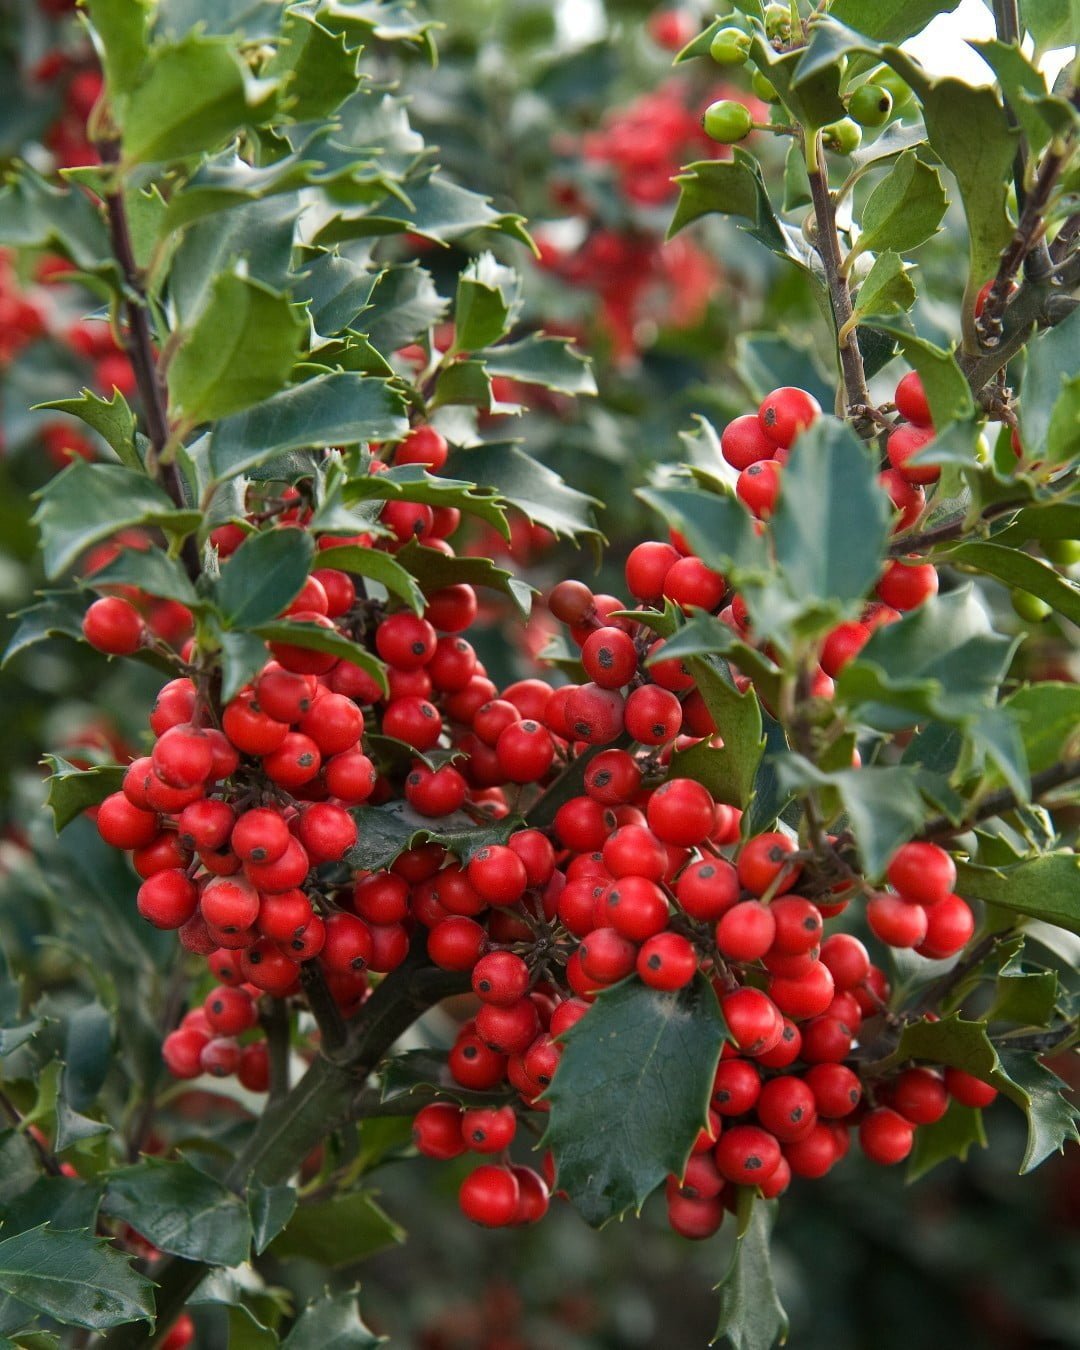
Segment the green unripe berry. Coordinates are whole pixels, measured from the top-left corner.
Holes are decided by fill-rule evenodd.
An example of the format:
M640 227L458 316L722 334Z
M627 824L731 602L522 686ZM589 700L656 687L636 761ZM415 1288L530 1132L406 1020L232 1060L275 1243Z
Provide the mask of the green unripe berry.
M764 102L774 104L779 102L779 96L774 86L759 70L755 70L752 76L751 85L753 93Z
M1058 566L1070 567L1080 563L1080 540L1059 539L1043 541L1041 545L1042 550L1047 559Z
M1041 622L1047 618L1051 612L1051 606L1040 598L1027 591L1016 589L1010 594L1013 607L1018 616L1027 622Z
M722 66L735 66L744 64L747 59L751 40L748 34L736 27L726 27L717 32L710 45L710 55L715 62Z
M858 124L849 117L822 128L823 142L826 148L841 155L850 155L861 145L862 133Z
M848 110L851 117L862 127L877 127L882 125L888 120L893 108L893 99L889 91L883 87L874 83L866 83L855 90L849 99Z
M765 8L764 15L766 33L770 40L788 42L791 37L791 11L789 5L780 3L771 3Z
M734 100L720 100L708 106L703 117L703 126L706 133L711 139L724 144L729 144L745 139L752 127L752 115L744 105Z
M898 74L889 67L883 66L873 73L870 78L873 84L888 91L893 101L893 109L899 111L913 98L913 90Z

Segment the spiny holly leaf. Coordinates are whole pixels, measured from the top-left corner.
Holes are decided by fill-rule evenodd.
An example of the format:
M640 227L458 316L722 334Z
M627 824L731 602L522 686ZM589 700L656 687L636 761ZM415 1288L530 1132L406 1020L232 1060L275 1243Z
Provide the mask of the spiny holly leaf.
M355 92L359 81L357 70L359 50L355 44L350 45L343 33L334 34L320 24L316 16L295 8L288 8L281 29L281 41L264 71L268 77L281 79L283 84L282 106L294 121L302 123L330 116Z
M889 526L886 498L877 482L876 465L848 425L824 416L799 436L798 451L785 470L778 502L770 523L776 558L790 593L802 603L846 611L862 599L877 578Z
M248 536L223 565L216 588L216 598L227 625L236 628L253 628L281 614L302 589L310 571L315 554L315 543L309 532L294 528L280 528L261 531Z
M156 46L137 84L117 110L123 129L124 160L133 164L175 159L213 149L266 110L278 90L276 81L255 79L236 51L232 42L192 31L177 42Z
M859 286L854 302L854 318L859 320L868 315L884 315L908 311L915 302L916 292L907 266L896 252L886 249L878 254L869 272Z
M153 1318L153 1283L130 1266L130 1258L87 1231L62 1231L43 1226L0 1240L0 1292L63 1324L98 1330Z
M300 1257L334 1269L353 1263L389 1246L403 1243L406 1234L375 1202L369 1192L353 1191L320 1202L301 1204L283 1230L270 1245L269 1251L276 1258Z
M966 721L991 706L1017 641L993 632L985 612L969 585L930 600L894 624L878 629L857 658L844 668L837 681L837 702L852 709L864 723L886 730L897 730L932 716L944 721Z
M45 755L43 761L51 770L48 786L47 806L52 810L57 833L85 809L99 804L107 796L120 790L125 771L122 766L96 766L82 771L58 755Z
M933 1124L921 1126L915 1133L914 1145L907 1166L906 1179L909 1183L918 1180L943 1162L955 1159L965 1161L973 1144L985 1149L987 1142L981 1110L963 1105L957 1101L952 1101L943 1117Z
M82 191L57 187L23 164L0 192L0 244L16 247L46 247L56 249L84 272L105 275L115 271L115 263L102 261L112 257L107 230L101 214Z
M1020 403L1020 426L1023 445L1039 458L1052 463L1063 463L1080 454L1080 378L1076 371L1076 352L1080 337L1080 313L1074 311L1060 324L1035 337L1027 347L1027 363Z
M1080 685L1045 682L1022 687L1003 702L1003 709L1016 723L1024 748L1029 771L1034 774L1050 767L1062 759L1072 758L1080 752Z
M957 1013L935 1022L924 1020L905 1026L898 1047L890 1061L899 1064L911 1058L956 1067L994 1085L1027 1115L1028 1141L1020 1172L1030 1172L1050 1155L1063 1149L1066 1142L1080 1140L1077 1124L1080 1113L1062 1094L1063 1082L1029 1052L998 1050L991 1042L984 1022L966 1021Z
M1078 116L1067 100L1049 95L1044 74L1023 54L1018 45L992 40L971 43L997 76L1010 109L1026 135L1030 154L1036 161L1056 131L1068 132Z
M182 416L188 425L233 415L276 394L287 380L297 354L304 329L288 297L237 271L216 275L210 297L169 366L168 377L170 404L173 412Z
M463 583L497 590L509 596L526 618L530 611L534 588L486 558L462 556L451 557L411 540L395 555L415 580L421 591L427 594L450 585ZM319 558L334 566L331 560L334 551L329 551Z
M369 440L397 440L408 430L403 398L384 381L348 372L337 372L315 377L272 397L255 408L217 423L210 436L209 467L218 482L249 470L290 450L331 445L346 446Z
M555 472L527 455L513 442L495 442L454 450L446 463L446 471L470 482L484 485L535 523L543 525L557 535L570 538L589 537L600 538L593 512L596 500L568 486ZM409 499L420 500L407 493Z
M443 243L477 230L490 229L507 235L529 246L532 242L524 227L524 217L515 213L499 212L491 206L488 198L452 182L433 172L426 180L410 181L408 188L408 207L396 198L387 198L374 207L342 208L314 233L314 242L323 245L350 239L359 239L407 231Z
M770 1251L770 1233L776 1217L777 1203L758 1199L753 1188L739 1188L737 1209L739 1229L728 1270L716 1288L720 1295L720 1311L717 1329L711 1344L726 1338L734 1350L769 1350L778 1342L783 1345L787 1338L788 1318L780 1302L771 1268Z
M927 240L938 230L949 203L940 177L935 169L921 161L912 149L901 154L887 173L877 184L864 205L861 220L861 231L849 254L849 259L866 251L876 252L884 246L902 254L911 251Z
M395 557L381 550L357 545L344 545L320 551L318 561L320 567L334 568L376 581L390 593L398 596L416 613L421 613L425 604L422 585L413 573L413 565L404 558L405 550L401 550ZM420 553L432 552L443 562L451 561L435 550L424 550L415 545Z
M135 85L147 55L147 35L150 7L146 0L86 0L85 7L90 24L90 30L102 63L110 96L114 98L127 92Z
M957 7L959 0L869 0L835 0L830 10L831 17L878 41L899 43L921 30L939 13L948 13Z
M1059 994L1059 978L1054 970L1024 971L1017 961L999 971L995 984L994 1001L986 1016L989 1022L1003 1021L1021 1027L1048 1027L1052 1021Z
M383 664L365 648L335 630L323 628L311 622L290 620L279 620L255 626L253 630L256 636L270 643L285 643L334 655L346 662L358 665L373 677L385 692L386 678Z
M255 201L271 195L294 191L307 183L313 171L321 166L320 136L314 136L294 153L261 167L251 166L232 149L204 160L170 198L160 229L162 237L202 217L248 201Z
M873 327L891 337L898 343L905 358L920 376L934 420L935 427L940 431L953 422L971 419L975 410L968 384L951 352L917 336L907 329L899 325L876 323Z
M733 216L740 222L739 227L779 256L794 263L812 276L809 247L778 218L773 208L758 165L752 157L736 148L732 161L714 160L691 163L673 180L679 185L680 194L668 233L669 239L686 226L708 214L715 213Z
M19 622L6 648L1 665L5 665L20 652L40 642L59 636L82 640L81 624L86 605L80 596L66 592L47 592L41 602L18 613Z
M84 388L79 397L52 400L34 405L33 410L55 410L76 416L102 436L115 452L125 466L139 472L143 472L143 463L136 446L136 419L121 392L114 388L112 400L107 400Z
M254 678L266 663L268 654L265 642L250 632L222 630L215 637L219 644L222 669L222 687L221 696L223 703L230 701L239 691Z
M868 766L825 773L799 755L791 754L778 759L776 766L782 785L791 790L832 788L841 800L867 876L871 879L879 878L896 849L917 833L924 820L925 810L919 787L919 772L912 766Z
M521 278L514 270L498 262L492 253L485 251L466 266L458 278L454 315L455 319L455 344L458 349L469 352L486 347L502 338L512 324L520 303Z
M692 983L673 995L652 989L633 977L599 994L586 1016L565 1034L565 1049L556 1075L545 1096L551 1107L544 1143L554 1154L559 1184L588 1223L596 1228L632 1207L638 1209L669 1173L681 1175L706 1114L712 1081L726 1029L711 985L699 974Z
M54 578L74 563L86 548L124 528L137 525L155 525L171 533L184 536L196 527L201 517L197 511L178 509L166 493L144 475L120 466L88 463L80 458L49 482L38 495L39 504L33 520L40 532L46 576Z
M760 704L753 688L741 694L713 659L703 656L689 659L687 663L723 743L722 747L716 748L704 742L673 755L669 777L692 777L705 784L716 799L742 809L747 805L765 747Z
M228 1266L237 1265L248 1258L252 1237L251 1225L246 1206L238 1197L219 1182L184 1161L169 1161L147 1157L134 1165L111 1172L102 1206L105 1212L128 1223L160 1249L193 1260Z
M297 1193L293 1186L286 1184L271 1185L253 1178L248 1188L248 1207L252 1226L254 1250L260 1256L274 1238L280 1233L294 1213L297 1205Z
M638 490L636 495L685 536L697 555L711 567L733 576L766 575L769 567L763 539L755 533L753 518L733 496L705 491L695 487L659 486Z
M533 334L517 342L484 349L475 353L490 375L510 378L524 384L536 385L573 396L596 395L597 389L589 358L576 350L569 339Z
M983 900L1007 910L1047 922L1080 934L1080 859L1073 852L1052 852L1011 867L994 868L958 861L958 891L966 897Z
M1080 623L1080 586L1063 577L1055 568L1030 554L990 542L975 541L956 545L940 556L942 561L972 568L996 579L1011 588L1019 588L1037 596L1073 623Z
M358 841L344 859L353 870L375 871L389 866L400 853L416 844L429 841L439 843L466 864L478 850L493 844L504 844L511 833L522 827L519 818L511 816L486 824L479 824L460 811L435 821L416 812L405 802L399 801L378 807L361 806L350 811L358 826Z
M110 588L118 586L134 586L152 596L175 600L194 610L205 606L206 602L200 598L182 565L159 548L125 549L109 562L86 577L80 579L80 585L107 593Z
M341 495L348 504L399 499L436 506L449 506L483 519L508 538L509 530L506 520L505 504L498 486L489 486L489 480L481 475L476 478L456 478L432 475L421 464L397 466L382 474L348 478L343 485ZM458 451L448 459L447 469L463 467L470 468L471 462L465 460ZM318 511L313 521L314 527L335 528L329 525L322 525ZM557 483L562 484L557 476L537 465Z
M353 1290L332 1295L328 1292L321 1298L306 1305L283 1344L283 1350L372 1350L387 1339L374 1335L364 1324L360 1314L358 1296L360 1290Z

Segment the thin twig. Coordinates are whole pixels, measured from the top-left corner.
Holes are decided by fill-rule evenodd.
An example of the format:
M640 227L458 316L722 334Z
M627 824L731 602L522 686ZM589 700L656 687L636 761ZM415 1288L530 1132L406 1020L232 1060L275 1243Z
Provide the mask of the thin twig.
M1012 789L1005 788L985 796L961 824L954 824L948 817L940 816L931 820L918 836L921 841L948 838L965 832L977 823L1026 805ZM1060 762L1032 776L1030 802L1036 802L1058 787L1080 778L1080 757Z
M267 1009L260 1018L267 1039L269 1076L269 1102L277 1102L288 1094L290 1084L290 1042L291 1020L288 1004L284 1000L271 998Z

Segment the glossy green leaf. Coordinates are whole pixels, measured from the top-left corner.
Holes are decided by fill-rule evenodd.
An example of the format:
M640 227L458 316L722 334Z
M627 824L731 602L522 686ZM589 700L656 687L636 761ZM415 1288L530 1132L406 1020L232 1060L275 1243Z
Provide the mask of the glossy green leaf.
M990 542L976 542L958 544L940 557L942 561L973 569L998 580L1010 588L1019 588L1037 596L1073 623L1080 623L1080 587L1065 578L1049 564L1027 553Z
M352 445L362 441L400 438L408 428L403 399L383 381L351 373L339 372L316 377L278 394L245 413L218 422L211 433L209 453L210 470L219 481L247 471L283 453L309 446Z
M248 1190L248 1204L252 1227L254 1251L260 1255L280 1233L295 1213L297 1202L296 1188L287 1184L269 1185L253 1178Z
M706 1114L713 1076L726 1030L712 987L701 975L675 995L650 989L634 977L600 993L586 1016L564 1035L565 1047L556 1076L544 1096L551 1107L544 1141L554 1154L559 1186L591 1226L599 1226L632 1207L637 1210L669 1173L681 1174Z
M714 659L704 656L689 659L687 663L724 745L717 749L704 742L673 755L669 777L693 777L706 784L716 799L744 810L747 805L765 747L760 704L753 688L741 694Z
M1013 1026L1039 1028L1048 1027L1052 1022L1059 991L1059 978L1055 970L1027 971L1018 966L1014 971L1011 966L1000 971L995 982L994 999L986 1019L991 1022L1007 1022Z
M381 688L385 689L385 671L382 663L365 648L333 629L327 629L310 622L284 619L260 624L253 628L255 635L270 643L284 643L334 655L340 659L360 666L374 678Z
M1062 323L1036 336L1027 347L1028 356L1020 402L1020 426L1022 441L1028 453L1033 457L1057 464L1065 462L1080 454L1080 377L1077 373L1076 355L1080 341L1080 312L1074 311Z
M842 670L836 684L837 703L850 708L869 725L894 730L933 717L946 721L974 717L992 704L999 685L1005 674L1017 640L993 632L985 611L969 585L934 598L904 616L899 622L878 629L858 657Z
M841 120L847 112L840 95L841 67L839 62L822 63L811 66L804 63L799 48L777 51L760 30L755 30L751 42L751 59L776 91L783 106L787 108L793 118L811 130Z
M993 40L972 44L995 73L1012 112L1025 134L1030 154L1035 158L1040 155L1056 130L1067 131L1078 116L1066 99L1050 96L1043 74L1016 45Z
M198 525L198 512L178 509L166 493L144 475L119 466L91 463L78 459L51 481L40 493L34 521L41 534L44 565L47 577L54 578L74 564L81 554L93 544L128 526L153 525L184 536Z
M914 1145L907 1164L906 1181L912 1182L921 1178L943 1162L955 1159L965 1162L972 1146L987 1147L987 1141L981 1110L963 1105L957 1101L952 1101L943 1117L932 1124L920 1126L915 1132Z
M161 224L161 234L165 235L205 216L251 201L299 189L321 165L320 136L312 138L293 153L264 166L251 166L232 149L202 160L186 180L169 199L166 212Z
M792 754L777 760L777 770L782 785L792 790L828 788L836 792L842 804L866 874L872 880L881 877L889 860L899 847L918 832L927 813L919 789L919 773L911 766L868 766L825 773L802 757Z
M476 353L489 374L508 378L527 384L543 386L552 390L574 396L596 395L597 389L589 358L575 349L569 339L533 334L519 341L485 349Z
M57 833L85 809L99 804L107 796L120 790L125 770L120 766L96 766L85 770L77 768L58 755L45 755L44 760L51 770L48 786L47 806L52 810Z
M885 315L909 310L915 302L916 292L907 267L897 252L886 249L878 254L869 272L859 286L854 299L854 314L858 318L868 315Z
M753 518L733 496L703 491L695 487L661 486L638 490L636 495L659 514L668 524L680 530L699 556L711 567L724 573L742 577L749 575L765 575L769 567L764 540L755 532Z
M1023 24L1039 49L1048 50L1077 45L1080 40L1080 14L1072 0L1020 0L1019 6Z
M43 641L60 636L82 641L81 620L86 607L82 597L65 592L45 593L45 598L38 603L19 612L17 625L5 650L1 666L6 664L22 651Z
M361 806L350 811L358 827L358 841L344 859L352 869L370 871L386 868L404 849L426 841L438 842L463 862L467 862L479 850L492 844L505 844L507 837L521 825L517 817L509 816L489 824L478 824L462 812L435 820L421 815L404 801L395 801L379 807Z
M193 609L205 606L181 563L158 548L151 547L147 549L125 549L109 562L81 581L82 585L107 594L113 586L134 586L152 596L175 600Z
M1070 852L1052 852L1011 867L991 868L967 862L958 862L958 891L966 897L983 900L1010 911L1044 921L1080 934L1080 858Z
M334 1294L327 1293L304 1308L283 1344L284 1350L372 1350L387 1339L375 1335L366 1327L361 1318L357 1290Z
M498 262L490 252L484 252L467 265L458 278L455 308L455 346L467 352L486 347L497 341L508 331L520 303L521 279L514 270Z
M34 410L56 410L79 418L105 439L126 467L142 473L143 464L136 445L137 420L119 389L114 389L112 398L108 400L84 388L80 396L53 400L34 405Z
M691 163L674 180L679 186L680 194L668 233L669 239L688 225L708 214L716 213L736 217L739 227L779 256L810 270L810 247L788 226L779 219L771 203L757 161L737 148L732 160L710 160Z
M1080 754L1080 686L1065 683L1041 682L1034 685L1026 685L1009 696L1003 703L1003 710L1016 721L1030 771L1033 775L1049 768L1061 760L1072 758Z
M778 1341L782 1344L787 1338L788 1319L779 1299L770 1259L770 1236L778 1207L776 1203L760 1200L752 1188L740 1188L737 1209L739 1229L728 1270L716 1288L720 1296L719 1322L711 1344L725 1337L734 1350L770 1350Z
M102 214L82 191L57 187L25 165L20 167L0 193L0 244L16 247L53 247L86 273L115 273L107 230Z
M226 622L233 628L251 629L280 615L301 591L310 571L315 555L315 542L309 532L294 528L264 529L250 535L223 564L215 592L218 605Z
M534 591L530 584L519 579L487 558L467 556L449 557L437 550L420 545L417 541L411 541L398 551L397 557L415 580L421 591L427 594L450 585L464 584L496 590L509 596L524 616L528 616Z
M128 163L145 163L179 158L216 148L267 106L277 90L274 81L255 81L230 42L191 31L174 43L158 46L120 111L123 130L123 154Z
M170 409L190 425L231 416L268 399L285 385L299 349L303 327L287 295L278 293L235 270L215 276L212 294L185 337L168 370Z
M251 1224L246 1207L239 1197L213 1178L184 1161L168 1161L147 1156L138 1163L110 1173L103 1203L103 1211L128 1223L163 1251L211 1264L233 1266L247 1259L252 1238Z
M834 0L829 12L831 17L878 41L899 43L923 29L937 14L950 12L956 8L960 0Z
M965 1020L957 1013L935 1022L923 1020L906 1025L892 1060L899 1064L910 1058L959 1068L995 1086L1026 1114L1029 1134L1020 1172L1029 1172L1067 1143L1080 1140L1077 1124L1080 1113L1062 1094L1064 1084L1031 1053L996 1049L990 1041L985 1022Z
M401 554L393 556L384 551L357 545L344 545L321 551L318 556L318 567L336 568L349 573L376 581L392 594L403 600L415 613L421 613L425 603L422 588L413 575L407 562L399 561Z
M43 1175L38 1177L32 1185L4 1207L4 1233L9 1236L36 1228L46 1223L54 1231L92 1230L96 1223L100 1197L100 1188L75 1178Z
M281 1233L270 1244L269 1251L275 1258L301 1257L333 1269L348 1265L405 1240L405 1233L379 1206L368 1192L352 1191L329 1199L300 1205Z
M147 56L147 35L150 7L146 0L87 0L85 8L111 96L123 95L134 87Z
M151 1281L131 1268L130 1258L88 1231L61 1231L42 1226L0 1240L0 1292L63 1324L101 1330L135 1321L152 1321L154 1307Z
M596 500L569 486L552 470L526 454L515 444L508 442L491 442L475 446L453 449L445 467L446 473L465 481L482 485L519 510L530 520L563 537L599 536L593 511ZM409 499L420 500L405 492Z
M889 529L887 501L877 482L877 466L848 425L823 417L800 435L797 453L785 468L780 493L770 526L776 558L788 590L800 602L847 610L862 599L878 577Z
M905 358L920 376L936 426L940 432L950 423L971 418L974 412L974 406L968 384L952 353L896 324L874 324L875 328L891 337L898 343Z
M345 34L332 33L318 22L317 15L291 7L286 12L281 28L281 42L265 71L268 77L281 79L283 83L282 106L295 121L302 122L328 117L356 90L359 80L357 69L358 53L356 45L347 43Z
M255 677L266 663L268 656L266 645L263 640L249 632L237 631L223 631L217 636L220 644L222 672L222 701L227 702Z

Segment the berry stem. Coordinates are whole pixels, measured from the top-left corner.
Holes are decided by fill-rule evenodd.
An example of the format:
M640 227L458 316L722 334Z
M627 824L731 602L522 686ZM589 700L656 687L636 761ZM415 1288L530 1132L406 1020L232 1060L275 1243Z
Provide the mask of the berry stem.
M268 1101L272 1103L280 1100L288 1094L290 1082L290 1041L291 1019L288 1005L283 999L271 998L267 1009L260 1019L267 1037L269 1069L269 1092ZM308 962L300 968L302 972L314 966L315 962Z
M159 480L177 507L185 508L189 505L180 472L175 462L163 463L160 458L168 440L166 398L155 359L148 315L148 303L141 272L136 262L123 194L121 186L105 195L105 205L112 250L122 274L125 292L124 306L128 327L125 343L135 376L144 413L150 444L146 459L147 472ZM194 580L201 570L195 537L189 535L182 546L182 559L189 576ZM119 165L120 145L115 139L99 142L99 151L104 164Z
M820 142L820 132L814 132L808 145L807 166L816 223L815 246L823 265L834 321L838 335L838 346L845 391L845 406L848 417L854 416L856 429L869 436L873 423L854 410L872 403L866 380L862 356L854 331L853 308L849 283L843 271L843 260L836 223L834 204L827 180Z

